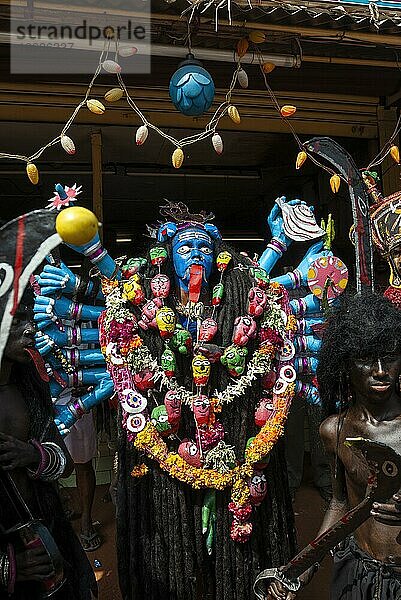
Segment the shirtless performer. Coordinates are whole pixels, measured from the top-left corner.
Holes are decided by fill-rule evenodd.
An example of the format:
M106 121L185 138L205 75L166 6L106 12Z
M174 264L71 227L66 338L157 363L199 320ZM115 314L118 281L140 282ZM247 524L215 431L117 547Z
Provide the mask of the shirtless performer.
M20 306L13 320L0 368L0 470L10 475L34 518L40 519L51 532L63 558L66 581L59 591L52 596L56 600L88 600L92 598L91 590L96 593L96 585L90 565L77 539L64 515L55 485L56 479L62 475L67 476L73 469L72 460L53 421L53 412L48 385L41 381L26 349L34 346L34 327L29 321L29 312ZM10 512L10 502L2 497L0 503L0 599L11 598L17 600L35 600L42 597L38 584L52 575L52 562L42 546L25 550L14 546L14 539L1 532ZM47 462L43 457L43 448L50 448ZM11 563L15 554L15 573L11 575Z
M400 392L401 354L401 321L399 311L379 295L368 294L349 299L332 318L325 333L318 371L319 387L323 402L330 416L321 424L320 434L332 467L333 498L325 515L319 534L328 528L365 497L367 474L356 462L351 450L343 444L347 437L362 437L387 444L401 455L401 401ZM333 551L334 567L330 598L334 600L401 600L401 490L386 504L374 504L370 518ZM287 591L275 581L269 586L267 600L291 600L297 596ZM310 581L312 572L303 575L304 586Z

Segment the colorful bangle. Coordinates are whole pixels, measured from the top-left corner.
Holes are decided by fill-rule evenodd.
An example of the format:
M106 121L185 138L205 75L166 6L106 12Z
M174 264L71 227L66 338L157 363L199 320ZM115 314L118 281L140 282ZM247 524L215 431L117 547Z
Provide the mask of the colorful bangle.
M64 453L58 445L53 442L43 442L43 446L49 458L48 463L45 469L42 474L42 479L46 481L53 481L58 479L64 472L67 461L66 457Z
M16 570L17 572L16 563L16 559L14 547L12 544L7 544L7 553L9 564L9 573L7 589L9 595L13 595L16 581Z
M39 479L42 475L46 468L48 460L48 456L42 444L34 439L30 439L29 442L32 445L39 451L40 455L40 459L39 464L35 472L34 470L28 468L27 470L29 475L32 479Z
M3 552L0 558L0 578L1 584L4 588L8 588L10 569L10 563L9 559L8 554L7 552Z
M273 237L267 246L268 247L272 249L281 256L287 250L287 246L283 241L276 237Z

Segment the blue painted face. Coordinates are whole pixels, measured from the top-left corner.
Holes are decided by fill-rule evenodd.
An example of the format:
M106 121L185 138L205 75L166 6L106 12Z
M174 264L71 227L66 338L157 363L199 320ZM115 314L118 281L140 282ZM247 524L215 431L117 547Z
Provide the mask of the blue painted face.
M203 284L206 284L211 272L213 264L213 243L211 237L204 231L195 227L191 227L177 233L173 238L172 245L173 262L176 275L179 281L179 285L183 290L187 291L189 282L190 272L190 267L194 264L201 265L204 269L204 280Z

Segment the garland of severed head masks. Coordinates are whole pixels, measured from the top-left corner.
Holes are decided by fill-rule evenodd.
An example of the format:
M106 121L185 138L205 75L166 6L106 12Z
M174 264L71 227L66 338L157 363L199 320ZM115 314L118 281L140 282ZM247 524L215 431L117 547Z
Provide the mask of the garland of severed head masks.
M269 452L283 432L283 427L295 389L295 371L291 362L295 354L292 339L297 324L290 310L287 294L283 287L270 281L265 271L256 266L249 269L255 284L249 292L247 314L236 317L231 344L223 349L212 342L218 328L215 315L224 298L224 277L232 258L228 251L221 252L215 261L221 279L213 289L211 307L202 306L192 281L188 288L189 302L185 307L177 303L175 310L164 304L170 292L170 280L160 269L167 259L166 249L160 245L150 251L150 261L159 271L150 282L153 298L146 300L139 273L143 260L131 259L122 269L123 278L120 282L103 280L103 289L106 299L106 309L100 319L100 343L120 401L127 438L139 450L158 462L161 468L178 480L195 488L232 489L229 509L233 515L231 534L233 540L243 542L248 540L252 531L251 515L254 507L261 503L267 492L266 480L263 471L267 464ZM264 392L255 412L255 423L260 429L259 433L248 441L244 457L238 456L234 448L224 441L225 430L217 417L225 405L243 396L257 378L261 378ZM233 379L226 388L208 395L206 391L211 371L216 363L224 364ZM192 385L190 389L179 383L175 376L177 354L192 355ZM195 440L178 439L182 410L192 410L196 433ZM140 332L149 329L161 336L165 346L159 362L146 345ZM249 340L257 338L259 343L251 356L247 347ZM132 475L137 477L146 474L145 466L137 466ZM186 328L178 322L183 312L187 315ZM196 326L191 333L189 325L192 319ZM158 395L162 403L157 403Z

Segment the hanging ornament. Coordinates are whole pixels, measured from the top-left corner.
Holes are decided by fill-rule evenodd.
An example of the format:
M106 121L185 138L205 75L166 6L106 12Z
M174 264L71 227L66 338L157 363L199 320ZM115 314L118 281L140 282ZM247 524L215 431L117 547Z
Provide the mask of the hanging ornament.
M215 133L212 137L212 144L217 154L220 155L223 153L223 142L221 136L217 133Z
M143 145L146 140L148 136L148 129L146 125L142 125L137 129L136 134L136 145L139 145L137 146Z
M234 105L230 105L228 108L228 114L231 119L234 123L239 124L241 120L239 113L237 109Z
M251 31L249 34L249 38L253 43L258 44L265 42L266 38L266 36L264 32L255 30L257 31Z
M128 57L134 55L138 52L138 49L136 47L132 46L127 46L125 47L120 47L118 51L119 56L124 57Z
M339 176L336 174L334 174L330 179L330 185L333 193L337 193L340 187L341 180Z
M305 162L307 158L307 155L305 151L300 151L297 156L296 163L296 168L297 170L300 169Z
M115 61L111 60L107 60L102 63L102 65L103 69L107 72L112 74L119 73L122 71L122 67Z
M181 167L184 159L184 154L181 148L176 148L172 155L172 162L173 166L177 169Z
M35 164L33 163L28 163L26 169L26 170L28 177L32 184L36 185L38 183L39 179L39 173L37 168Z
M272 63L268 62L266 62L262 64L262 68L263 72L267 74L272 72L276 67L276 65Z
M249 45L248 39L247 38L243 38L239 40L237 44L236 51L238 57L241 58L245 55L248 49Z
M216 264L218 269L220 273L222 273L227 269L228 265L232 258L232 255L227 251L223 251L218 254L218 255L216 259Z
M241 87L245 89L248 88L249 83L248 76L244 69L241 68L238 72L237 77L239 83Z
M76 151L75 145L73 141L69 136L62 134L61 137L61 145L64 150L70 155L74 155Z
M296 111L297 110L295 106L290 105L286 105L282 107L281 106L280 112L282 116L286 118L292 116Z
M188 54L183 62L181 62L176 72L172 75L169 86L170 97L176 109L186 116L200 116L209 109L213 101L215 92L215 88L213 80L210 74L202 67L202 63L194 59L193 54Z
M124 92L121 88L117 87L118 88L113 88L107 91L104 96L105 100L109 102L115 102L119 100L123 97Z
M393 145L390 150L390 154L394 161L398 164L400 163L400 154L398 146L394 145Z
M99 115L104 113L106 109L104 105L99 101L95 99L90 99L86 101L87 107L92 113L99 114Z

